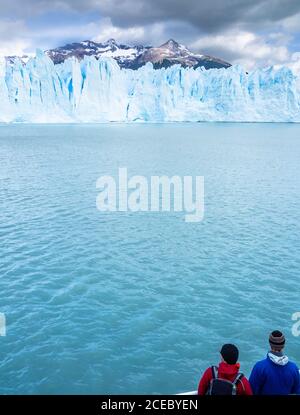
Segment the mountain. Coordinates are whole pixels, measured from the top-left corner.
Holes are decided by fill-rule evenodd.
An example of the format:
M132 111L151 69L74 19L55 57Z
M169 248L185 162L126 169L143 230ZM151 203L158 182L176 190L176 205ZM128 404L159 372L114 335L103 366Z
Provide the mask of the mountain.
M75 57L80 61L86 56L94 56L97 60L101 57L111 57L118 63L121 68L132 69L137 69L143 66L148 62L152 63L155 69L166 68L179 63L182 67L204 67L205 69L220 68L229 68L231 64L220 59L206 55L193 53L185 46L171 39L158 47L139 45L130 46L122 43L118 43L113 39L109 39L108 41L101 43L88 40L72 43L52 49L46 50L45 53L55 64L60 64L70 57ZM17 56L7 56L6 59L9 64L13 64ZM26 63L31 57L25 55L20 58L21 62Z
M19 58L23 64L26 64L32 56L33 58L34 56L35 55L28 56L30 55L15 56L11 55L13 56L5 56L5 60L10 64L13 65L17 57L18 58Z
M142 53L136 58L135 63L138 68L148 62L152 62L152 63L156 69L171 66L175 64L179 64L184 67L192 67L196 68L202 66L206 69L217 68L227 68L232 65L227 62L207 55L195 54L185 47L184 45L180 44L172 39L158 47L149 48Z
M62 63L68 58L73 56L80 60L84 58L84 56L95 56L98 60L101 56L114 58L118 63L120 67L129 68L131 67L133 61L140 55L150 47L141 45L131 46L117 43L114 39L110 39L103 43L99 43L87 40L77 43L73 43L53 49L48 50L45 52L53 61L56 64Z
M155 69L165 68L175 64L179 64L184 67L193 67L195 68L203 66L207 69L216 68L229 68L231 64L220 59L212 57L207 55L195 54L184 46L172 39L158 47L142 46L144 45L131 46L117 43L113 38L106 42L100 43L87 40L82 42L68 44L64 46L53 49L47 50L46 53L53 61L56 64L62 63L68 58L74 56L80 60L85 56L94 56L99 59L102 56L115 58L121 68L133 69L137 69L149 62L153 64Z

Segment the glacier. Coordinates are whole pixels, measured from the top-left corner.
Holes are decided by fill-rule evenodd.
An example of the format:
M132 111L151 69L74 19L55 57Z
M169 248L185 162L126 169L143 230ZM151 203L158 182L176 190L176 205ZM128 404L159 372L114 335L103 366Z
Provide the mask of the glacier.
M112 58L103 57L98 60L93 57L86 57L79 62L75 57L56 65L41 51L37 51L36 55L25 64L18 59L12 64L7 63L4 59L0 60L0 123L18 122L49 123L95 122L199 122L203 121L264 122L300 122L300 77L285 67L277 69L273 67L247 72L240 66L235 66L225 69L184 68L178 65L155 70L150 62L137 70L121 69Z

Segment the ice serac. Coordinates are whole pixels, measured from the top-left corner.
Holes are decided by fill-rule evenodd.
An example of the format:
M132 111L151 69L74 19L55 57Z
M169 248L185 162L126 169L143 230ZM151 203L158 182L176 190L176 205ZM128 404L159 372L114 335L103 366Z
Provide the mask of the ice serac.
M0 57L0 121L3 122L8 122L12 120L14 116L13 111L13 109L10 102L8 88L6 82L6 78L7 64L5 59Z
M114 59L87 57L80 61L73 57L56 66L43 52L37 51L36 57L31 59L25 64L17 59L13 65L8 65L4 60L0 60L0 122L110 122L158 122L181 121L242 121L273 122L300 122L300 84L299 75L286 68L277 69L269 68L246 73L240 66L210 70L187 68L177 65L155 70L150 62L137 70L121 69Z

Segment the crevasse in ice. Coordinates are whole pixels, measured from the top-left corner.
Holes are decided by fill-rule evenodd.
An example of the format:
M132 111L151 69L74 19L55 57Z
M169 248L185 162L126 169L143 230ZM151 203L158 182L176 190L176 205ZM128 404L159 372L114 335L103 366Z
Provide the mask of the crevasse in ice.
M177 65L166 69L154 70L150 62L138 70L120 69L117 63L111 58L102 58L97 60L93 57L86 57L80 62L73 57L56 66L42 51L37 51L36 57L29 60L25 66L19 59L12 65L0 59L0 122L105 122L109 121L124 122L216 121L300 122L300 78L288 68L275 69L271 68L262 69L247 73L239 66L233 66L227 69L215 69L207 70L201 69L183 68Z

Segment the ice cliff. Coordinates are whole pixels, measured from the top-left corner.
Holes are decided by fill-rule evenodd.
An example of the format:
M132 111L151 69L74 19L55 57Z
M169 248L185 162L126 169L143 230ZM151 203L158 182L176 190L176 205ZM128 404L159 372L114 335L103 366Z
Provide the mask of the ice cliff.
M233 121L300 122L300 77L287 68L276 69L270 68L247 73L239 66L211 70L184 68L176 65L165 69L154 70L150 62L138 70L120 69L117 63L110 58L101 58L97 60L93 57L86 57L80 62L73 58L68 59L64 63L55 65L50 59L41 52L37 52L36 57L29 60L26 65L17 60L12 65L0 60L0 122L105 122L110 121L127 122L204 121Z

